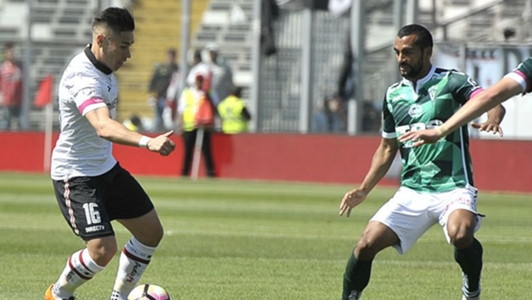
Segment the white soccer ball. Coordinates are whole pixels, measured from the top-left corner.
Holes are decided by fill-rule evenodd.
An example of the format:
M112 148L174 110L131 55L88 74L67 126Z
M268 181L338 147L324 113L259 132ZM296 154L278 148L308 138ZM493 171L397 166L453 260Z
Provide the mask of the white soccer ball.
M142 284L137 286L132 290L128 296L128 300L171 300L169 293L163 288L159 286L152 284Z

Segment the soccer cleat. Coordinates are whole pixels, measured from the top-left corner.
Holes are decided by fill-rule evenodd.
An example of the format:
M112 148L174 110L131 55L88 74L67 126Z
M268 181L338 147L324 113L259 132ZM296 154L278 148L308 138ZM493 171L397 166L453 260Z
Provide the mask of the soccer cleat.
M54 295L53 297L52 289L53 285L51 285L46 291L45 293L44 300L55 300Z
M60 300L58 299L57 299L53 296L52 289L53 285L51 285L46 291L45 293L44 300ZM75 300L75 297L71 297L67 299L60 299L61 300Z

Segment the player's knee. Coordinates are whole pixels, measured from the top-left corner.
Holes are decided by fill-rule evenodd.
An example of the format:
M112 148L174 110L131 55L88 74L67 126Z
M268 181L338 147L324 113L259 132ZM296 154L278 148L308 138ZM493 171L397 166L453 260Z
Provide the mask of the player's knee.
M473 235L473 231L466 227L462 226L451 226L453 227L449 227L449 237L452 245L458 249L462 249L467 248L470 246L473 241L474 236Z
M371 241L373 240L363 237L358 241L355 251L355 256L358 260L362 260L365 261L374 259L377 254L379 250L375 247L375 244Z
M162 239L164 235L164 229L161 224L160 226L157 226L153 231L153 241L152 239L153 246L157 246L160 242Z
M140 233L135 235L136 239L143 244L149 247L157 247L161 241L164 235L164 229L160 223L157 223L159 224L150 227L148 231Z
M100 266L104 267L112 260L114 256L117 252L117 244L115 240L105 239L95 243L88 243L88 249L92 259Z

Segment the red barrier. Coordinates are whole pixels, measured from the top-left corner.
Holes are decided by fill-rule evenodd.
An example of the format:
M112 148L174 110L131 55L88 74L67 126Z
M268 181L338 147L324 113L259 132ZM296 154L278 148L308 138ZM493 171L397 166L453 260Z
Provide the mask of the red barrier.
M218 175L223 178L272 180L335 183L356 183L362 181L368 169L374 152L380 141L378 136L364 137L321 135L274 134L247 134L233 135L213 134L214 158ZM472 140L471 147L476 185L480 190L526 192L532 192L532 160L529 155L532 151L532 141L484 140ZM43 172L43 160L44 134L39 132L12 133L3 131L0 135L4 145L0 150L0 171L16 171ZM174 136L177 146L176 150L170 157L163 157L142 149L118 145L114 145L114 155L124 167L134 174L140 175L179 176L182 164L183 146L179 136ZM395 185L394 181L384 180L382 184ZM204 176L203 162L199 174Z

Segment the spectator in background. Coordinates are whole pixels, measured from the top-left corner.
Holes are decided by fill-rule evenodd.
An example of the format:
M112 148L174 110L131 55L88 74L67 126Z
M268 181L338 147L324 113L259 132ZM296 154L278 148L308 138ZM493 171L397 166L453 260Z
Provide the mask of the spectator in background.
M211 43L206 46L205 50L208 52L210 60L208 63L209 68L212 74L210 94L212 100L215 105L218 105L219 102L224 99L230 94L233 87L233 76L232 71L228 63L223 57L219 55L219 49L217 45L213 43Z
M329 115L329 124L330 132L339 133L346 132L347 126L347 112L345 108L345 104L340 95L335 94L331 98L327 100L326 104Z
M176 62L176 49L168 49L167 54L166 61L155 68L150 82L149 89L151 95L149 100L154 109L154 125L153 130L157 132L165 129L162 116L164 110L166 106L167 95L167 91L174 73L178 71L178 66Z
M3 113L4 117L3 124L0 124L0 129L5 130L12 129L12 122L13 118L17 118L17 129L21 129L21 114L22 92L22 69L20 65L15 62L14 53L14 43L6 43L4 47L3 57L4 61L0 68L0 103L3 108Z
M194 51L193 59L193 63L191 68L187 76L186 80L186 84L189 88L195 85L197 75L201 75L204 79L203 83L202 90L207 92L210 90L210 86L212 74L210 70L210 66L205 62L203 61L202 54L202 50L198 50L200 49Z
M324 99L320 99L315 105L311 124L311 131L314 133L325 133L329 132L329 117L327 109L325 103L328 100Z
M242 133L248 131L248 123L250 119L251 121L251 116L245 105L245 101L241 99L242 89L241 87L234 87L232 93L222 101L218 105L217 109L222 122L222 129L223 133L230 134Z
M181 175L188 176L190 172L194 153L194 148L199 130L202 130L202 145L201 149L204 157L208 177L215 177L215 173L211 147L211 132L212 128L211 124L202 124L197 122L197 114L203 101L209 101L212 108L212 103L207 94L202 88L204 85L204 79L203 75L199 74L195 78L195 83L191 86L184 89L178 102L178 106L177 110L178 116L178 128L181 132L185 146L185 150Z

